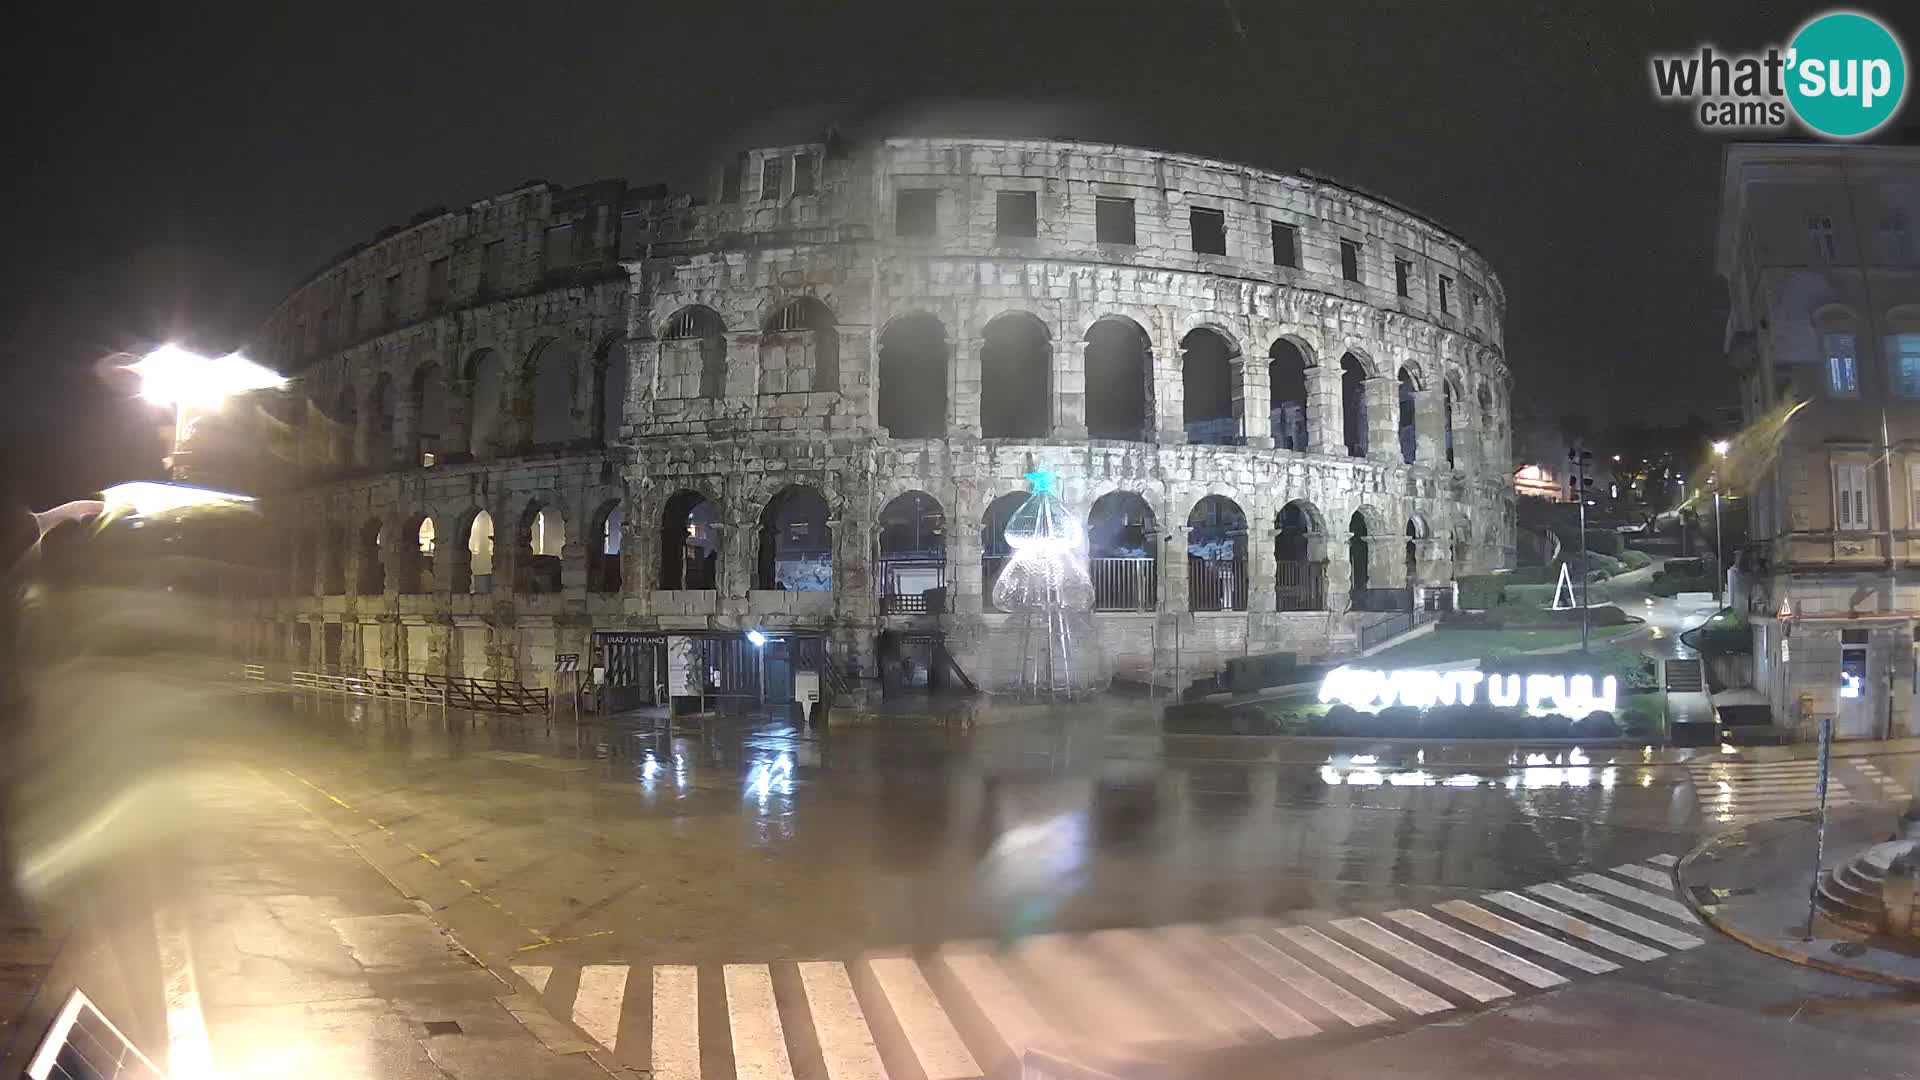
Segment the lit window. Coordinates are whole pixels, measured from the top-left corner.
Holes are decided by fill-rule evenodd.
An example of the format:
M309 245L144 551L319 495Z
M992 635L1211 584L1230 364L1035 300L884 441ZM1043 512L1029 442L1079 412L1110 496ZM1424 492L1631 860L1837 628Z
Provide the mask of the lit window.
M1864 531L1871 528L1868 480L1868 466L1864 463L1836 463L1833 467L1836 524L1840 531Z
M1920 398L1920 333L1910 332L1892 335L1889 341L1888 354L1891 358L1896 392L1899 396L1909 398Z
M1829 333L1821 336L1827 364L1829 393L1834 396L1851 397L1858 396L1857 364L1854 335L1849 333Z

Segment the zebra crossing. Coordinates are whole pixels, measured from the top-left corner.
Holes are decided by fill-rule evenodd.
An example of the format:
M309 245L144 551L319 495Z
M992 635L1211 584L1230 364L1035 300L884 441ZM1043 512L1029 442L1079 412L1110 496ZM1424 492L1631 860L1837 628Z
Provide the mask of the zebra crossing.
M1818 761L1810 758L1762 762L1744 762L1704 759L1685 762L1691 777L1702 818L1713 825L1729 826L1816 809L1818 802ZM1834 758L1830 772L1827 803L1830 807L1905 800L1913 796L1907 787L1865 758Z
M1704 945L1700 924L1674 893L1671 854L1638 863L1482 896L1305 925L1187 925L1034 936L1003 949L976 942L950 942L921 954L876 953L854 958L705 965L512 966L517 977L625 1067L650 1070L656 1080L961 1080L1000 1075L1031 1050L1104 1069L1438 1018Z

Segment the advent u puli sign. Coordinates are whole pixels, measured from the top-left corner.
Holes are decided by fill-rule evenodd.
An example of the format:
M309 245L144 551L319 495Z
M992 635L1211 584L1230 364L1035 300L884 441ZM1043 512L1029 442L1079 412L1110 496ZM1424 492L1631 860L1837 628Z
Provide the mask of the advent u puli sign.
M1595 711L1614 712L1617 706L1617 678L1611 674L1596 680L1593 675L1509 674L1473 671L1383 670L1341 666L1326 674L1318 695L1319 702L1343 704L1365 711L1375 711L1396 705L1425 708L1441 705L1475 705L1484 697L1485 704L1498 708L1524 708L1535 714L1559 713L1576 719Z

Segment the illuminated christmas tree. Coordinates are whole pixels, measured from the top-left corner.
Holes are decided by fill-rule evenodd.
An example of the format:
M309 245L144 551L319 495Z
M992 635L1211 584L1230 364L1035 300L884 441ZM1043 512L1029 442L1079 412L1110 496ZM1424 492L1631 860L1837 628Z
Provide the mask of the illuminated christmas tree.
M1054 493L1052 473L1041 471L1026 474L1032 494L1009 519L1003 535L1012 554L992 588L993 607L1013 615L991 648L1003 685L1020 693L1046 697L1076 697L1105 687L1107 676L1090 620L1095 595L1089 571L1086 531L1081 521Z

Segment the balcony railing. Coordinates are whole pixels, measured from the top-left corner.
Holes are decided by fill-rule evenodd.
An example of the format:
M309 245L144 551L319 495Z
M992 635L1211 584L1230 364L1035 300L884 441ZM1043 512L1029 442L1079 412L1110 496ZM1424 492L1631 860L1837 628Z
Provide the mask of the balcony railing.
M1325 593L1325 563L1311 562L1284 561L1277 564L1276 581L1276 606L1278 611L1322 611L1326 610Z
M879 593L880 610L885 614L921 614L940 613L946 611L946 565L944 560L914 559L880 559L875 563L874 577Z
M1214 560L1188 558L1189 609L1196 612L1217 611L1241 611L1246 609L1246 578L1244 562L1238 559Z
M1157 563L1153 557L1096 557L1089 561L1095 596L1095 611L1149 611L1157 609L1158 599Z

